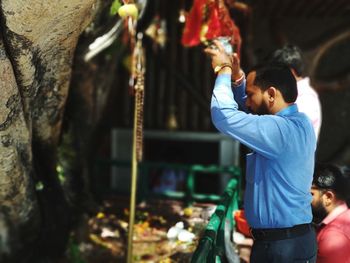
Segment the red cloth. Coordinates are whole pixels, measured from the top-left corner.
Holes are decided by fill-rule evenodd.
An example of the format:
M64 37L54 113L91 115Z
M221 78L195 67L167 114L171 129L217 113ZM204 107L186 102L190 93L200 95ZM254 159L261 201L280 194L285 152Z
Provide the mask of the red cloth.
M211 40L221 36L227 36L231 37L231 42L235 47L237 53L240 53L241 38L239 29L231 18L228 10L223 0L195 0L192 7L186 18L186 21L182 37L182 44L185 46L195 46L207 40Z
M336 208L322 221L321 226L317 234L318 247L317 263L350 263L350 210L345 203Z
M244 210L236 210L234 213L234 218L236 222L238 232L242 233L243 234L248 237L251 237L250 228L250 227L246 219L245 215Z

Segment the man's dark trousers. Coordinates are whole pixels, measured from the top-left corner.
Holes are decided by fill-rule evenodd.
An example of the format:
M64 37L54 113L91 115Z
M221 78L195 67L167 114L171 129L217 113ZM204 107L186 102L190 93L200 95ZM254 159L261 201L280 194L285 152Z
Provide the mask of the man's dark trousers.
M315 263L317 254L317 243L315 231L311 228L307 233L296 237L279 240L272 240L274 241L260 239L254 241L250 261L252 263L295 263L293 262L302 263Z

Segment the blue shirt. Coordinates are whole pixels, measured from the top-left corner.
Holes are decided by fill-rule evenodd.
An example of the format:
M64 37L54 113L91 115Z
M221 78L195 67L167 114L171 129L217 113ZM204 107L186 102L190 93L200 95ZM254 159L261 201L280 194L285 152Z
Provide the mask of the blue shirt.
M212 121L218 130L234 138L254 151L247 155L246 186L244 201L245 214L249 224L253 228L278 228L289 227L300 224L310 223L312 219L311 204L312 197L310 192L313 174L316 145L316 137L311 123L304 113L299 112L296 104L287 107L274 115L254 115L238 110L238 105L233 96L229 74L222 74L217 77L212 97L211 106Z

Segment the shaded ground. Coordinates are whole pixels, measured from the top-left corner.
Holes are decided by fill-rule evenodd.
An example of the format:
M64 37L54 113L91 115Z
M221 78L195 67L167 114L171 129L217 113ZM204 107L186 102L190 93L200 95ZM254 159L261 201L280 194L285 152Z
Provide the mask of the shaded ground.
M169 263L172 262L190 262L191 256L197 245L198 240L207 223L210 213L216 207L212 204L197 204L190 208L186 208L182 202L170 200L157 200L153 199L142 203L137 206L135 221L133 248L134 262L142 262L146 263L157 262ZM80 226L72 236L69 248L65 262L74 263L105 263L126 262L127 238L129 208L129 200L121 197L114 197L106 200L100 208L100 212L96 215L90 218L85 218ZM184 222L184 229L194 234L194 239L186 242L180 241L176 238L170 239L167 237L167 233L170 228L180 221Z

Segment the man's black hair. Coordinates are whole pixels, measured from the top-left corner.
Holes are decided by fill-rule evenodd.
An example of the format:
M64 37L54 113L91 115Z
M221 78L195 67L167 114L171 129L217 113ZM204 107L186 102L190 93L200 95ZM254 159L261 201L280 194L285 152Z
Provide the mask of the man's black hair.
M298 94L297 86L295 78L288 67L282 64L268 64L263 66L259 66L253 69L256 73L254 84L259 87L264 91L270 87L274 87L280 91L286 103L292 103L296 101Z
M293 69L298 77L302 77L304 73L304 66L302 54L301 50L296 46L294 45L288 44L279 49L276 50L272 55L270 61L271 64L277 63L284 64Z
M350 186L348 174L347 175L346 171L339 166L332 164L316 164L313 180L313 185L322 190L330 190L334 192L337 198L337 199L341 200L348 201L349 197L349 186Z

